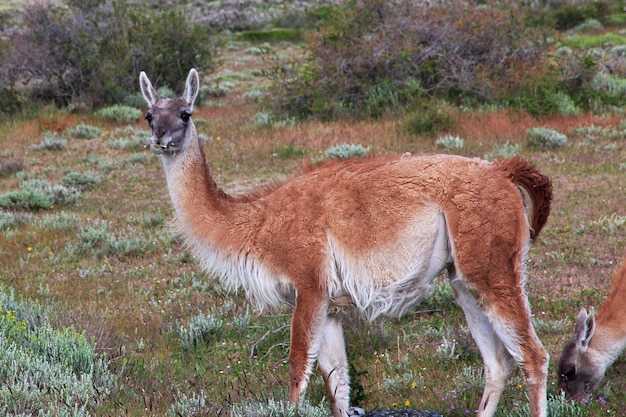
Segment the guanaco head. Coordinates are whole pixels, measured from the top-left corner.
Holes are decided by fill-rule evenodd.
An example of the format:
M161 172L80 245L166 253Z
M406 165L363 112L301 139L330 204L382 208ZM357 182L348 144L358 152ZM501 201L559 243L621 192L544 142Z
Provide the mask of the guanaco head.
M560 388L565 391L568 398L578 401L587 401L603 377L605 372L605 366L602 365L602 360L594 354L595 350L590 350L589 346L596 328L594 315L589 313L583 308L579 313L573 337L568 340L560 356L558 365L559 383Z
M187 78L184 92L181 97L173 99L161 98L144 72L140 73L140 87L142 94L148 105L149 109L145 116L151 129L150 151L157 154L175 153L185 149L192 138L196 136L191 118L193 111L193 106L199 90L199 77L195 69L191 69Z

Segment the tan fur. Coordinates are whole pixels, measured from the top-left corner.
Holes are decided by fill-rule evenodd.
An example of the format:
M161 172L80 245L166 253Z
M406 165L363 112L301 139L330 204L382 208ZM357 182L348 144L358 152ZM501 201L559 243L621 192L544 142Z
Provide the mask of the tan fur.
M492 417L514 361L524 367L533 417L546 417L546 377L548 357L531 324L530 311L524 289L524 261L531 236L536 237L547 220L552 194L551 182L526 161L516 158L493 162L447 155L409 156L326 162L306 168L301 175L246 196L230 197L220 190L212 179L190 117L199 82L196 71L190 71L183 98L174 101L160 98L143 72L140 78L140 87L150 107L147 117L152 130L151 149L162 157L169 190L181 230L205 269L235 288L242 288L259 309L283 302L295 303L290 346L290 400L301 399L316 360L320 366L336 417L346 417L349 409L349 377L340 314L348 304L371 319L383 314L400 315L414 307L432 287L433 279L446 268L463 310L486 364L486 386L478 416Z
M559 376L561 389L565 391L569 398L576 400L588 400L603 378L606 371L626 347L626 255L624 255L619 266L615 271L613 277L612 287L606 299L598 311L597 318L582 308L579 314L574 335L566 342L559 359Z

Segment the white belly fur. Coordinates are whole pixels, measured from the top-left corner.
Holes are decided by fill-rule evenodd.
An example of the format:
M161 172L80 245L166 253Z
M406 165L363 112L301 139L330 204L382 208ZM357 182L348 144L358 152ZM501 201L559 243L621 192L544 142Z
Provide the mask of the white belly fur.
M329 291L331 299L349 297L358 310L371 320L380 315L400 316L419 304L432 288L434 279L451 260L445 218L440 208L435 205L428 205L414 217L402 234L393 244L382 247L377 247L364 253L353 254L349 252L349 248L342 247L332 236L328 236L330 251L328 264L330 281Z

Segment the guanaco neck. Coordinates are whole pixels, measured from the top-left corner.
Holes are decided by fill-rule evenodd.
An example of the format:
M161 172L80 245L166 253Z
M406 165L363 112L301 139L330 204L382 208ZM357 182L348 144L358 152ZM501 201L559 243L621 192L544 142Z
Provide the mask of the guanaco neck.
M212 177L203 152L198 140L195 126L190 122L188 129L185 147L180 152L165 153L161 155L165 171L170 197L176 213L179 225L186 236L191 239L192 244L201 242L215 248L224 246L224 237L229 234L231 242L237 229L242 231L242 227L232 228L233 221L240 225L244 223L251 225L255 223L255 212L252 208L252 204L237 204L234 199L219 188ZM241 236L240 240L245 240L247 236ZM247 230L253 230L252 225Z

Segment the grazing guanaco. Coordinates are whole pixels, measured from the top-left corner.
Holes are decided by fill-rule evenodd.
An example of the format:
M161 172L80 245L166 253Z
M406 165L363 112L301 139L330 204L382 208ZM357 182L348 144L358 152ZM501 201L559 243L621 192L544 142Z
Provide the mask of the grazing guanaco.
M561 353L558 365L559 381L561 389L565 391L568 398L579 401L585 401L589 399L603 378L606 371L626 347L626 255L622 258L620 266L614 272L612 287L607 298L600 307L596 318L594 314L589 314L585 308L580 309L577 319L574 334L566 343Z

